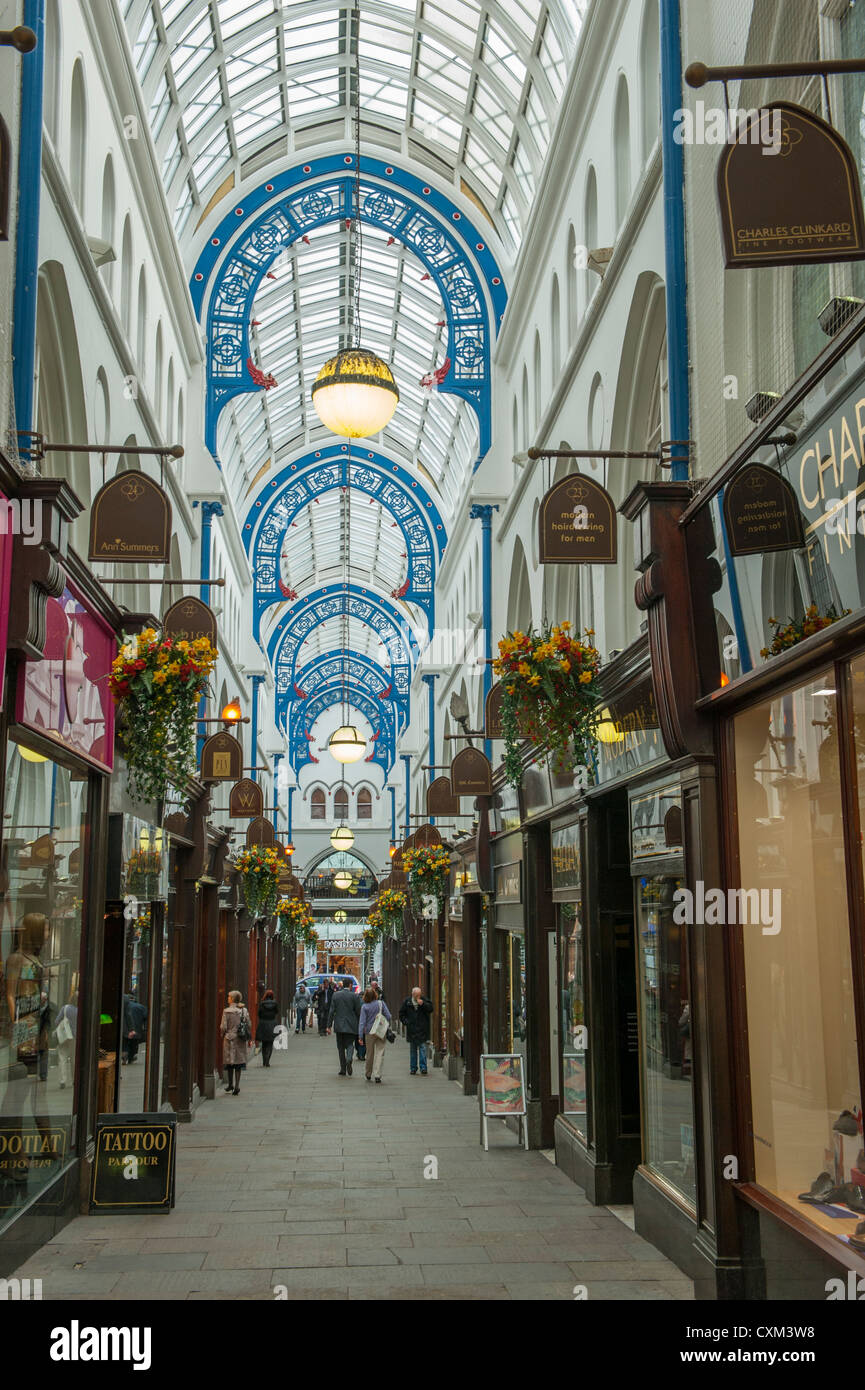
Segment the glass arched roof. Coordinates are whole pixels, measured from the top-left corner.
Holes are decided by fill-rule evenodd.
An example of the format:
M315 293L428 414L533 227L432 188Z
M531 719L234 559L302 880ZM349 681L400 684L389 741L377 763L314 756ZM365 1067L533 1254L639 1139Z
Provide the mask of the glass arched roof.
M273 168L314 145L351 143L354 51L351 26L352 6L312 0L120 0L176 231L186 243L214 201L260 169ZM481 205L515 255L522 236L588 0L363 0L360 12L360 83L364 147L394 150L433 169Z
M306 242L299 240L276 259L254 302L250 344L258 366L276 378L278 387L234 399L219 415L218 454L231 492L241 497L266 469L311 446L338 442L321 424L311 402L311 387L321 367L347 333L352 285L349 272L349 232L341 222L312 233ZM438 289L419 260L401 244L364 222L361 310L363 344L390 363L400 391L400 404L378 445L397 460L415 466L420 479L435 492L447 517L456 509L464 481L477 459L479 432L475 411L462 397L421 388L421 379L443 364L447 354L446 316ZM367 550L356 557L361 568L370 569L375 556Z

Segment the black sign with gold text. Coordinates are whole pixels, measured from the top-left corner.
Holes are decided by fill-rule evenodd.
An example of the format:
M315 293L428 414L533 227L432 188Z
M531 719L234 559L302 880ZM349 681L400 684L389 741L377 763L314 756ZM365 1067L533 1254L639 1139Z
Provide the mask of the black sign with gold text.
M454 797L451 791L451 785L449 776L439 776L429 786L426 794L427 812L428 816L437 816L460 813L460 802L458 797Z
M615 506L608 492L588 475L577 473L566 477L548 491L541 502L538 518L539 534L539 557L541 563L588 564L615 564L617 557L617 519Z
M230 818L256 818L263 816L263 791L260 785L249 778L243 778L230 788L228 813Z
M726 145L719 162L717 184L726 266L732 268L848 260L865 258L865 226L858 172L853 155L839 132L811 111L792 103L776 102L750 114L740 123L735 140Z
M485 738L504 740L504 733L502 721L502 700L504 689L502 682L498 681L492 685L486 697L484 718L485 722L484 732Z
M20 1204L22 1195L28 1196L48 1185L52 1178L63 1170L69 1146L70 1123L48 1117L16 1116L10 1114L0 1118L0 1170L7 1180L0 1183L0 1213ZM66 1184L54 1184L50 1199L43 1198L39 1205L53 1208L62 1205L66 1198Z
M236 738L224 730L210 736L205 742L202 748L200 768L200 780L205 783L240 780L243 768L243 753L242 746Z
M450 779L453 796L490 796L492 792L492 773L490 764L484 753L472 746L459 751L452 760Z
M98 1116L96 1127L96 1151L92 1169L91 1210L109 1214L128 1214L136 1212L169 1212L174 1205L176 1152L176 1117L162 1112Z
M173 604L165 613L162 622L164 636L171 636L191 642L206 636L214 647L218 646L216 617L211 609L199 599L193 596L185 596Z
M246 838L247 847L259 845L267 848L276 846L276 834L272 822L260 816L249 822Z
M172 510L168 497L159 485L142 472L125 471L112 479L101 488L92 504L89 555L90 561L108 561L116 563L169 563L172 528Z
M739 470L724 492L724 516L731 554L742 555L801 548L804 544L801 514L792 485L777 472L760 463L752 462Z

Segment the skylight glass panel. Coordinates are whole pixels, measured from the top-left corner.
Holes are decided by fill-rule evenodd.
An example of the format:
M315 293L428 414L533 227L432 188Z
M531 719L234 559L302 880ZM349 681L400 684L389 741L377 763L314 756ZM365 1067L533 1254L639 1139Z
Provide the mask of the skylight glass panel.
M144 25L141 30L134 46L134 59L139 81L143 84L148 74L159 45L156 17L152 6L148 6L145 16Z
M566 66L563 54L551 19L548 17L545 23L539 49L540 64L555 97L559 99L563 91L566 75Z
M465 3L465 0L453 0L446 5L440 5L429 0L423 0L422 17L431 28L436 29L446 42L451 41L472 53L475 47L480 12L476 5Z
M163 24L167 30L181 15L187 9L194 5L198 8L197 0L162 0L162 10ZM127 10L133 1L129 0Z
M417 76L432 86L447 100L451 107L463 108L465 104L471 79L471 68L466 62L429 36L422 36L418 48Z
M542 158L548 146L550 137L550 129L549 124L539 90L536 84L530 82L528 88L525 109L526 122L538 152Z
M533 38L541 12L542 6L541 0L507 0L507 14L511 22L518 24L525 36L529 39Z
M407 73L411 65L411 57L413 45L413 33L403 25L397 26L379 21L373 17L365 17L362 11L361 18L359 49L362 73L365 63L384 64L402 69Z
M285 23L284 37L287 60L291 66L338 56L340 52L340 23L338 17L321 19L306 19Z
M185 186L184 196L178 205L175 217L175 230L178 237L181 235L189 219L193 204L194 198L192 187L187 179Z
M492 157L489 152L474 136L470 135L467 140L464 155L466 166L494 197L498 195L502 180L502 172L497 162Z
M171 107L172 101L170 90L165 75L161 74L159 79L154 98L150 110L150 123L151 131L154 141L158 138L164 126L166 118Z
M289 84L289 107L292 118L297 119L316 112L339 106L341 102L341 82L338 74L324 72L319 75L306 78L302 81L296 78Z
M169 189L182 158L182 152L179 133L175 130L163 161L162 177L164 186Z
M522 141L518 139L515 143L512 162L517 175L520 192L526 203L531 203L535 189L535 178L531 162L526 147Z
M247 29L268 15L273 16L274 12L273 0L218 0L218 14L223 40L227 40L237 33Z
M511 98L516 102L520 97L526 74L526 64L515 51L510 41L492 22L488 22L484 35L483 56L490 72L490 76L505 86Z
M230 147L226 130L222 127L196 159L193 164L193 174L200 188L205 186L215 170L221 167L230 155Z
M172 54L173 67L176 85L179 89L198 69L215 50L211 18L209 12L193 26L179 41Z
M399 120L405 117L408 86L403 80L398 81L378 74L365 74L362 70L360 85L362 109Z
M440 145L453 155L457 155L462 132L462 125L437 107L418 96L413 100L411 125L428 143Z
M476 128L484 143L495 142L505 155L509 147L514 124L512 119L490 89L479 79L476 85L472 109L473 115L477 117Z
M266 94L247 105L236 110L233 119L233 125L236 141L239 147L245 146L280 125L284 119L281 95Z
M516 202L512 193L508 188L502 201L502 211L507 229L514 247L519 245L522 233L520 218Z
M187 141L192 141L212 117L222 110L222 94L218 75L214 75L195 95L184 103L184 124Z

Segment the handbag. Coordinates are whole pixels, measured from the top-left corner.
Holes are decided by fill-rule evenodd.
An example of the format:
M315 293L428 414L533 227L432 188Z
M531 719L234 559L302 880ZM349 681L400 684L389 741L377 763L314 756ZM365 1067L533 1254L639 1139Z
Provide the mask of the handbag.
M394 1043L396 1039L396 1035L390 1027L388 1027L385 1036L385 1040L389 1043Z
M384 1014L381 1002L379 1005L379 1011L375 1019L368 1029L369 1034L383 1040L386 1039L390 1030L387 1019Z
M237 1026L236 1035L237 1040L243 1042L249 1042L251 1039L251 1026L249 1016L245 1008L240 1010L240 1018Z
M58 1020L55 1030L58 1045L69 1043L74 1040L74 1033L67 1017L65 1015Z

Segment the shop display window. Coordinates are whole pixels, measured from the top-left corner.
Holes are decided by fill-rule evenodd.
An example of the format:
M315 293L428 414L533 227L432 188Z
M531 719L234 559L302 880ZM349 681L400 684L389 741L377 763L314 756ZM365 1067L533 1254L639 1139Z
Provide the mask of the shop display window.
M672 874L638 878L636 923L640 1008L640 1042L643 1126L643 1161L647 1168L668 1183L692 1208L696 1203L692 1048L688 958L688 927L674 921L674 895L683 882Z
M584 1140L589 1143L590 1137L588 1104L586 987L585 964L585 942L580 903L573 902L557 904L558 927L560 1007L560 1026L559 1033L562 1069L562 1112Z
M9 742L7 762L0 911L0 965L3 979L0 994L0 1226L53 1180L73 1152L77 1089L77 1056L84 883L83 845L88 815L88 780L19 743Z
M824 1230L842 1238L852 1237L865 1212L865 1175L850 932L847 897L836 677L829 669L799 687L745 711L734 722L741 889L760 890L761 922L741 925L746 1000L755 1181ZM865 794L861 772L865 762L865 661L859 659L851 668L860 815Z

